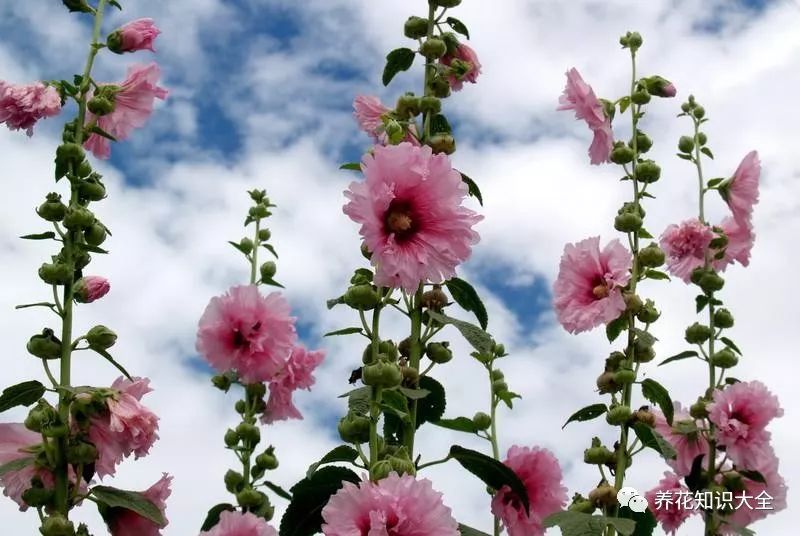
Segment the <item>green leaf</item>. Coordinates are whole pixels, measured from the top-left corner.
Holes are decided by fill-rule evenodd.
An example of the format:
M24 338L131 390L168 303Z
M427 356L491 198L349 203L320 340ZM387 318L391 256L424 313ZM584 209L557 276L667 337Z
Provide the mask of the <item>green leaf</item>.
M562 427L563 430L570 422L576 421L581 422L594 419L606 413L607 411L607 406L602 403L592 404L579 410L569 417Z
M90 132L98 135L111 141L118 142L117 138L112 135L95 124L90 130Z
M371 388L368 385L363 387L357 388L343 395L340 395L340 398L344 397L348 397L348 409L360 415L368 414L370 405Z
M44 394L46 389L38 380L27 381L5 388L0 396L0 413L18 406L23 406L27 407L38 401Z
M636 422L632 426L637 436L643 445L656 451L664 458L668 460L673 459L678 455L670 443L663 438L658 432L646 425L640 422Z
M343 295L339 297L334 299L330 299L326 301L326 305L329 310L333 309L336 305L344 304L344 300Z
M741 356L742 354L741 350L738 347L732 340L727 337L724 337L724 336L719 338L719 340L729 347Z
M710 179L707 183L707 187L708 189L712 189L718 185L726 179L724 178L713 178L715 179Z
M513 400L522 397L517 393L513 392L509 390L506 390L501 392L497 395L500 400L504 402L509 409L513 409Z
M382 393L382 400L380 405L385 414L390 414L398 418L405 423L410 423L408 400L403 394L395 390L387 390Z
M488 534L468 526L459 523L458 529L461 536L489 536Z
M359 327L349 327L329 332L324 334L323 337L346 335L355 334L359 334L364 335L363 328Z
M322 465L337 462L354 462L358 457L358 451L348 445L341 445L336 447L323 456L319 461L309 466L306 474L306 478L310 478L317 470Z
M690 155L689 154L677 153L677 156L682 159L689 161L692 161L693 159L694 158Z
M383 72L382 79L384 86L388 85L397 73L408 70L413 64L416 54L414 51L408 48L399 48L390 52L386 57L386 64Z
M106 250L102 248L95 246L87 244L81 244L80 246L84 251L100 254L107 254L110 253Z
M201 528L201 532L209 531L219 523L219 519L222 512L229 511L235 511L235 507L231 504L227 503L220 503L210 509L204 522Z
M112 508L122 508L133 512L151 521L160 526L164 526L166 521L160 509L143 495L142 493L118 489L108 486L96 486L91 489L91 495L100 503Z
M666 273L652 269L648 269L645 273L645 277L649 279L656 280L672 280Z
M635 512L629 508L621 508L618 515L622 518L631 519L636 523L635 529L631 536L652 536L654 530L657 525L657 521L652 512L648 509L643 513Z
M689 351L684 351L670 357L662 361L658 366L664 365L668 363L693 357L697 357L698 355L697 351L687 350Z
M695 492L703 488L707 484L707 480L704 475L703 465L703 461L705 457L705 454L701 454L696 456L693 460L690 472L684 479L684 481L691 492Z
M494 346L494 342L492 338L488 333L476 326L467 322L452 318L437 312L431 311L427 313L435 320L444 324L452 324L478 352L485 353L491 353Z
M421 376L419 384L420 388L430 392L427 396L417 401L417 428L427 422L439 421L442 417L446 408L446 397L444 387L436 380L429 376Z
M342 487L344 482L358 483L360 479L352 470L335 466L329 466L316 471L311 478L304 479L291 488L292 500L285 512L280 524L279 536L311 536L321 531L322 519L321 512L331 497Z
M2 478L6 473L18 471L34 463L34 457L25 457L23 458L18 458L0 466L0 478Z
M699 295L695 297L696 307L696 312L699 313L708 305L709 299L707 296L703 295Z
M639 238L642 239L652 239L654 238L646 229L642 227L637 232Z
M341 165L340 165L339 169L342 170L346 170L361 171L361 166L360 162L348 162L350 163L345 163Z
M629 325L628 317L623 313L620 317L610 322L606 327L606 334L609 342L614 342L624 330L628 329Z
M621 536L632 536L635 527L635 523L632 519L614 518L571 511L561 511L546 517L543 521L544 528L549 528L557 526L560 528L563 536L597 536L605 533L606 528L611 524Z
M474 313L482 329L486 331L488 324L488 315L485 306L474 287L466 281L457 277L454 277L445 282L447 287L456 303L466 311Z
M109 0L109 2L108 3L119 10L122 11L122 7L118 0Z
M714 156L711 150L707 147L702 147L700 150L701 152L707 156L712 159L714 159Z
M51 231L41 233L24 235L20 237L21 239L32 240L43 240L54 239L56 235Z
M280 288L285 288L283 285L273 279L265 280L262 279L262 284L263 284Z
M238 243L232 241L228 241L228 243L243 254L248 258L250 258L250 254Z
M459 171L461 175L463 182L467 184L468 190L469 195L476 198L481 206L483 206L483 199L482 194L476 182L471 178L465 174Z
M483 481L486 485L495 490L499 490L504 486L508 486L524 506L526 513L529 513L529 500L526 487L514 471L499 461L479 452L455 445L450 448L449 457L458 461L463 467Z
M409 399L414 400L419 400L424 398L430 394L430 391L423 389L413 389L405 387L399 387L398 390Z
M292 495L281 487L274 483L270 481L264 481L264 485L280 497L286 500L291 501L292 499Z
M273 255L276 259L279 258L277 253L275 249L272 245L264 243L262 246L263 247Z
M451 430L462 432L475 434L479 431L472 419L465 417L458 417L454 419L441 419L437 421L431 421L434 425Z
M89 347L94 351L103 357L107 360L125 376L129 380L133 381L133 379L124 367L120 364L105 350L101 348L93 347Z
M671 427L674 415L674 407L668 390L655 380L649 378L642 380L641 387L643 396L651 402L658 405L665 417L667 422Z
M465 36L468 40L470 37L468 29L464 23L458 19L454 17L448 17L445 21L454 31Z
M630 105L630 97L628 96L624 96L626 97L621 98L618 104L619 104L619 109L621 114L623 114L627 109Z

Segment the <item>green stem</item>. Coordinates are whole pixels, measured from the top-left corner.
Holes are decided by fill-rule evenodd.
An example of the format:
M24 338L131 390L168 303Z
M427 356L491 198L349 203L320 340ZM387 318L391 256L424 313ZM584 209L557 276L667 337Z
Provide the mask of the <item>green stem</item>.
M490 416L491 420L490 435L490 440L492 448L492 453L495 460L500 460L496 419L496 412L498 401L494 393L492 376L493 368L491 364L489 364L488 369L489 373L490 399ZM499 536L501 531L501 525L500 520L495 514L493 521L493 536Z
M260 218L255 221L255 230L253 242L254 246L251 256L251 269L250 284L254 286L257 282L258 262L258 250L260 246L259 234L260 230Z
M251 479L252 455L256 445L252 443L248 440L243 441L244 447L244 452L242 456L243 475L246 488L249 488L253 482ZM247 388L245 386L245 414L243 420L244 423L252 424L254 420L254 412L257 401L250 394Z
M430 96L431 92L430 84L435 73L435 64L428 58L426 59L423 95ZM433 37L436 22L435 17L436 6L433 1L429 0L428 27L427 38L429 39ZM432 114L428 112L424 115L423 122L423 126L422 141L427 140L430 136Z
M422 302L423 286L421 283L411 303L412 308L410 312L411 326L409 361L409 366L419 372L422 353L422 344L421 340L422 326ZM417 420L418 400L409 400L409 413L410 417L409 422L404 428L404 443L407 448L410 458L414 460L414 446Z
M380 406L382 394L380 387L371 386L370 405L370 431L369 438L370 456L369 465L371 469L378 461L379 454L378 445L378 434L377 430L378 422L381 413ZM379 333L380 317L382 306L380 305L374 309L373 313L371 330L369 331L372 338L371 345L371 363L376 364L379 359L379 352L380 338ZM379 297L381 292L379 288Z

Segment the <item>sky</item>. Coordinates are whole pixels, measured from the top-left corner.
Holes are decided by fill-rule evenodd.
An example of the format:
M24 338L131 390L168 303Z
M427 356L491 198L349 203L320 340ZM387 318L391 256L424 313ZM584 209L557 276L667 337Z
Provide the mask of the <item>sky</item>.
M425 3L381 0L141 0L112 15L106 29L143 15L154 18L162 30L155 54L99 58L96 80L116 81L129 63L159 61L171 98L159 106L147 128L113 149L112 160L101 164L110 195L96 210L113 232L109 256L96 256L90 270L112 280L112 293L94 305L78 307L77 330L102 322L119 332L114 354L133 374L151 377L155 390L144 401L161 416L160 439L148 457L121 465L114 486L144 490L165 471L175 476L165 536L196 534L208 508L227 499L221 476L236 461L221 448L224 430L234 422L233 400L209 386L210 375L194 351L196 323L209 299L248 278L247 265L225 241L239 239L250 188L265 188L277 207L270 226L279 255L278 272L307 345L328 351L313 391L297 396L305 420L279 424L262 431L281 459L274 480L288 486L300 479L309 465L338 443L334 422L346 411L338 395L348 390L347 377L360 357L362 343L354 338L321 339L321 334L357 321L347 309L326 310L325 300L343 293L352 270L361 265L357 227L342 214L343 191L355 175L337 169L340 162L357 160L370 143L351 119L351 102L355 94L376 94L388 102L423 85L420 68L401 75L386 89L379 84L385 53L405 43L401 25L410 14L422 14ZM800 3L792 0L574 0L465 0L456 15L468 24L484 69L482 77L446 103L459 143L453 164L479 182L486 200L478 230L483 238L459 273L477 285L490 311L490 330L511 352L501 366L523 399L500 417L501 451L514 444L549 447L561 461L568 490L587 493L596 482L596 472L579 460L594 434L612 444L613 432L601 422L560 426L574 410L599 400L593 386L610 348L601 330L573 337L561 330L550 307L550 291L564 244L595 235L611 240L614 210L629 196L614 167L589 166L587 128L555 109L568 67L577 67L599 95L615 98L627 90L629 62L616 40L628 29L641 32L646 42L638 57L641 72L669 77L680 91L677 99L652 103L642 126L656 141L651 153L664 169L647 215L653 233L696 214L693 168L674 157L676 141L690 125L675 117L685 96L693 92L712 118L706 129L716 158L706 166L709 176L729 176L746 152L758 148L763 164L761 200L755 211L756 242L750 267L729 269L724 297L736 317L735 339L745 354L735 376L764 381L779 397L787 415L770 426L788 488L790 508L753 526L759 534L780 535L793 532L793 485L800 480L800 459L792 454L800 439L796 418L800 397L793 372L800 340L794 267L800 262L800 163L796 157L800 114L793 91L800 84ZM3 194L0 198L0 258L6 283L0 286L0 338L6 345L0 382L7 386L42 374L23 346L50 318L37 310L14 311L14 305L47 298L34 273L51 246L15 238L43 229L33 210L52 188L52 156L60 128L59 119L40 123L33 139L0 128ZM69 77L82 66L90 29L77 17L40 2L0 2L0 79L19 82ZM460 521L487 531L492 526L484 485L453 464L425 471ZM643 292L665 311L655 328L661 358L683 351L682 332L694 319L693 290L678 282L645 284ZM457 357L438 374L448 389L447 416L470 415L484 408L485 381L466 346L451 334ZM674 399L691 402L703 388L704 375L695 361L648 368L644 372L670 388ZM420 442L426 459L439 458L454 443L485 450L486 445L441 429L422 429ZM110 384L116 372L94 356L80 355L75 358L75 383ZM649 452L636 460L628 482L642 491L653 487L667 466ZM14 503L0 500L0 523L10 535L35 533L36 514L17 514ZM75 515L103 535L98 514L88 505ZM713 221L726 211L716 198L709 209ZM386 331L399 337L403 327L396 318ZM698 534L696 520L678 534ZM23 412L11 411L2 420L22 420Z

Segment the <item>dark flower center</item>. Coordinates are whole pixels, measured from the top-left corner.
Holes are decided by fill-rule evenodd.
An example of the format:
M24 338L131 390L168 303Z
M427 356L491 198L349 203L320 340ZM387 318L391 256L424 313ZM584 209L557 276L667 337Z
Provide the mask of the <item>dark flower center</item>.
M244 348L248 348L250 345L250 341L248 340L248 336L244 334L239 328L233 330L233 344L235 348L239 349ZM252 326L250 330L250 334L256 333L260 330L261 326L261 322L259 321Z
M410 238L417 231L417 226L410 203L401 201L393 200L386 213L384 222L386 234L394 234L397 241L404 241Z

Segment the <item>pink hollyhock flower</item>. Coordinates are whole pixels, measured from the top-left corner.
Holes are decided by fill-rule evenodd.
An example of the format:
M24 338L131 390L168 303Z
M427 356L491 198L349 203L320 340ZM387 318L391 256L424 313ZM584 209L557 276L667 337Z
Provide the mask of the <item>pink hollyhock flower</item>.
M155 52L153 45L156 38L161 32L155 25L153 19L147 18L142 18L128 23L113 32L108 39L108 46L110 50L118 54L143 50L148 50Z
M741 225L750 224L754 205L758 203L761 166L757 151L752 151L747 154L739 165L732 178L726 181L720 186L719 191L731 210L736 221Z
M622 295L622 288L629 282L632 263L632 255L617 239L613 240L601 251L599 245L599 237L591 237L575 244L567 244L561 259L559 273L554 285L554 305L559 321L566 330L572 333L582 332L616 319L626 308Z
M468 44L460 43L452 54L447 54L440 59L440 63L447 66L451 66L455 65L456 70L459 70L459 63L466 67L466 73L457 75L451 74L447 77L452 91L460 91L463 87L463 82L476 83L481 71L482 66L475 51Z
M723 271L730 264L737 262L746 268L749 264L751 251L754 244L755 236L751 224L747 222L743 224L739 222L732 217L726 217L719 226L724 232L728 239L728 243L725 249L725 254L722 259L714 261L714 267L718 270Z
M210 530L202 532L201 535L212 536L278 536L277 531L272 527L262 518L258 517L251 513L243 513L236 511L225 511L221 513L219 523Z
M717 428L717 443L726 447L726 453L733 463L740 467L752 467L758 463L758 459L770 437L765 428L773 418L783 416L783 411L776 396L771 393L764 384L758 381L734 383L723 390L715 390L712 402L708 405L709 419Z
M294 348L285 366L276 376L269 386L270 394L262 420L266 424L270 424L276 421L292 419L303 419L302 415L294 405L292 399L293 392L298 389L310 390L315 381L313 374L314 370L321 364L325 357L324 350L308 351L303 347L299 346Z
M660 244L667 257L667 265L669 272L689 283L691 279L691 274L696 268L703 267L705 263L705 256L711 241L715 236L713 230L697 219L689 219L677 225L673 224L667 227L660 237Z
M529 515L527 515L517 495L507 486L502 487L495 495L492 501L492 513L501 519L510 536L541 536L545 533L542 524L544 518L562 509L567 501L567 488L562 485L562 472L558 461L552 453L547 449L512 446L509 450L504 464L513 470L525 485L529 499Z
M34 125L41 119L58 115L61 110L61 100L58 92L54 87L46 85L40 82L26 85L12 85L0 80L0 124L5 123L10 130L25 130L28 136L32 136Z
M645 493L649 508L664 531L671 536L675 534L678 528L691 516L698 511L691 506L683 503L682 497L692 496L689 489L681 484L678 476L670 472L665 472L663 478L656 487Z
M168 520L164 517L164 523L160 525L130 510L123 508L110 508L108 512L104 517L112 536L161 536L161 530L168 525ZM165 516L166 502L171 493L170 485L173 478L165 472L159 481L142 493L144 497L156 506L161 512L162 516Z
M0 423L0 466L19 460L35 456L26 450L41 444L42 436L25 428L24 424L16 423ZM22 499L22 494L28 489L32 487L31 480L38 476L48 486L52 486L54 482L52 475L47 471L36 468L32 462L18 470L5 472L0 478L0 485L4 488L3 493L19 505L21 511L25 511L28 507Z
M668 465L680 476L690 475L692 464L698 455L708 455L708 444L698 431L692 430L692 422L699 428L703 426L703 423L692 418L688 411L682 407L680 403L674 402L673 426L668 424L662 412L656 408L651 410L656 418L655 430L673 446L677 454L675 459L667 460ZM687 426L683 429L680 424L684 422Z
M661 96L669 98L675 97L677 93L677 89L672 82L668 82L667 84L663 86L662 90L662 94Z
M115 106L113 111L109 114L99 117L87 111L86 124L90 124L96 120L99 127L120 141L127 139L134 130L143 126L149 118L153 111L154 102L156 98L164 100L168 94L167 90L157 85L160 74L160 70L157 64L152 63L148 65L134 65L129 68L126 80L117 86L107 85L101 85L101 89L112 87L111 93L106 89L103 94L112 96ZM84 147L100 159L107 159L110 155L110 140L97 134L91 134L84 143Z
M353 104L354 115L361 129L370 135L376 140L379 138L383 124L382 116L392 110L384 105L378 97L367 95L359 95L355 97Z
M77 302L84 303L90 303L99 299L106 295L110 289L110 283L106 278L99 276L85 276L76 283L74 295Z
M107 412L92 419L88 437L98 450L96 465L97 474L101 477L114 474L116 466L126 457L134 454L137 459L147 454L150 448L158 438L158 417L140 402L144 395L152 390L149 386L149 379L135 378L133 382L121 377L112 384L111 389L117 393L106 398Z
M291 317L289 303L276 291L263 298L255 285L232 287L226 294L212 299L200 319L196 346L199 353L218 371L223 373L234 369L245 383L270 382L285 367L296 341L295 318Z
M564 91L559 100L560 105L556 110L574 110L576 119L585 121L594 135L592 143L589 148L590 162L595 165L609 161L609 157L613 147L613 135L610 118L607 117L602 103L595 95L590 85L586 84L577 70L573 68L566 73L567 79L567 84Z
M372 253L372 262L376 267L375 283L382 286L399 287L414 293L421 282L439 283L454 276L456 266L470 257L472 245L478 242L480 236L471 228L484 218L461 204L468 191L459 172L452 168L449 158L443 154L433 154L429 146L420 147L404 142L395 146L376 146L373 154L365 155L361 164L366 181L351 183L344 195L350 200L342 210L354 221L361 224L360 233L367 247Z
M458 524L452 516L451 510L442 503L442 495L433 490L430 480L424 479L418 480L409 475L399 476L392 472L388 477L375 483L365 479L358 485L348 482L332 497L322 511L323 522L322 531L327 536L351 536L355 535L392 536L459 536Z

